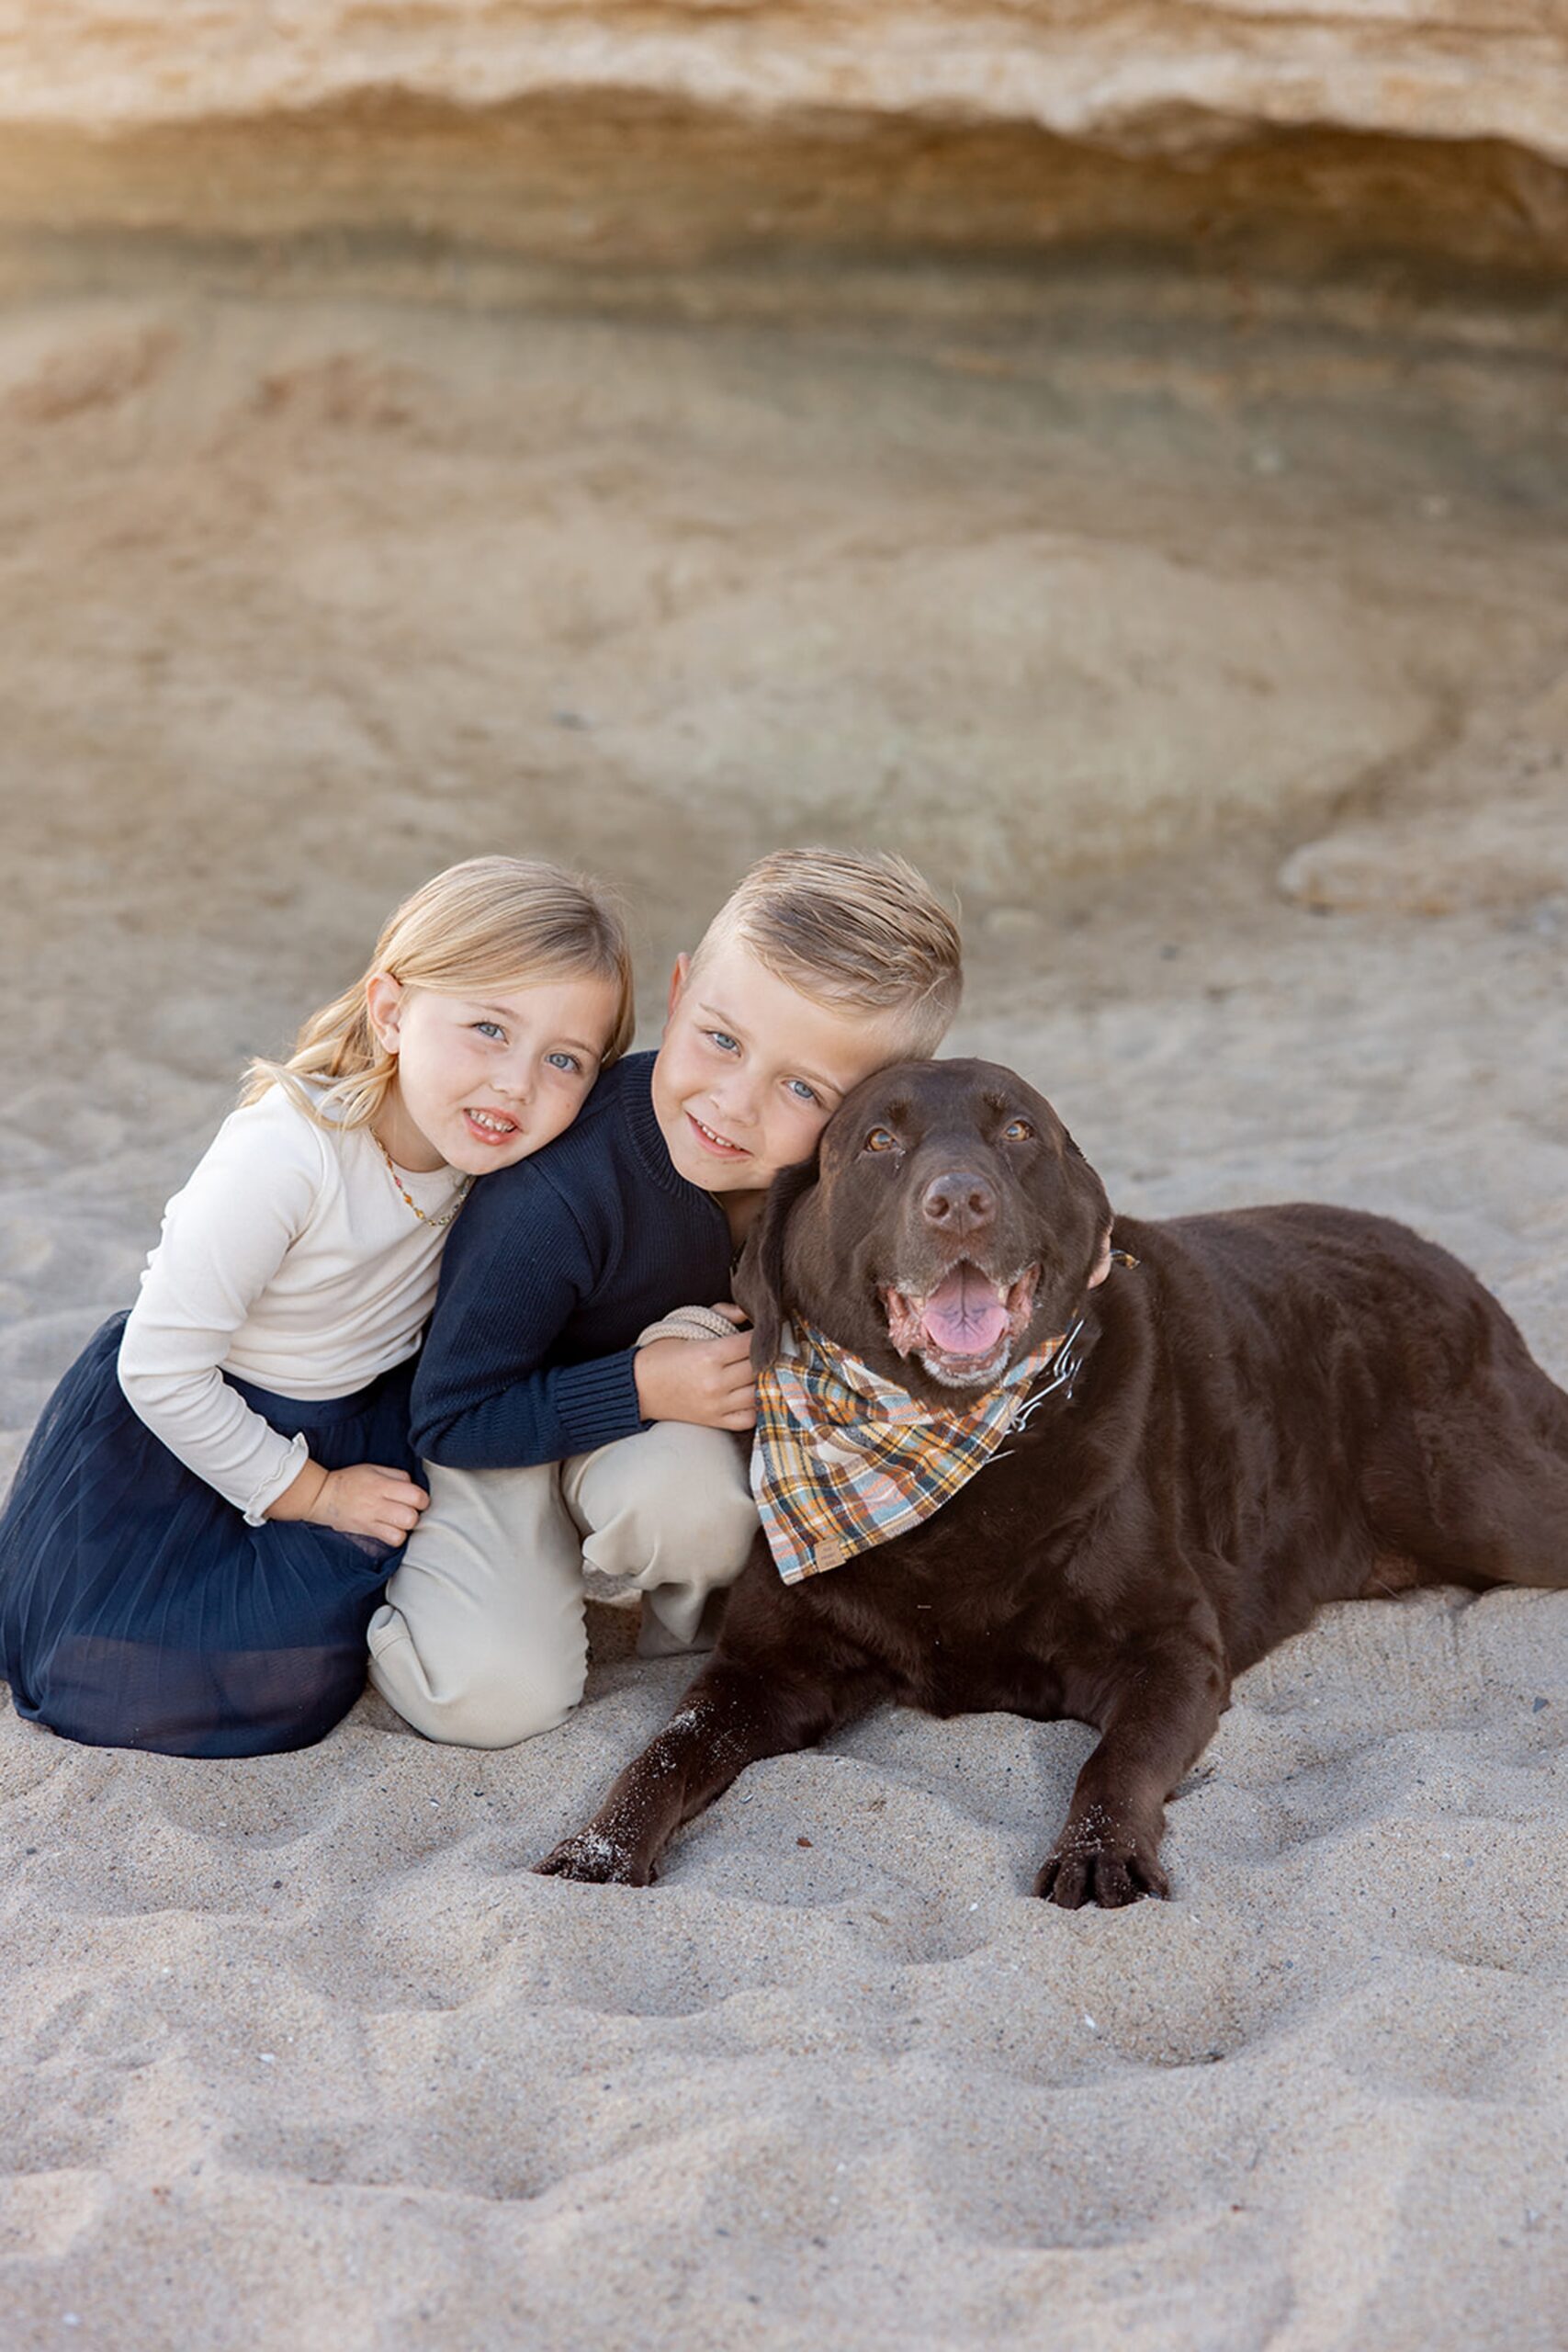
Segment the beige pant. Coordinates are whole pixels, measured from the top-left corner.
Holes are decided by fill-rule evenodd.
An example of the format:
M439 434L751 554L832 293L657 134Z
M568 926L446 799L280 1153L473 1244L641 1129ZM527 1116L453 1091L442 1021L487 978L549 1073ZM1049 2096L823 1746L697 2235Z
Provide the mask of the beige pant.
M706 1597L735 1580L745 1562L758 1521L747 1484L745 1448L725 1431L662 1421L639 1433L557 1464L468 1472L425 1466L431 1499L369 1627L370 1680L407 1721L430 1738L479 1747L505 1747L558 1725L581 1697L587 1661L583 1568L590 1566L644 1595L644 1654L688 1646L697 1634Z

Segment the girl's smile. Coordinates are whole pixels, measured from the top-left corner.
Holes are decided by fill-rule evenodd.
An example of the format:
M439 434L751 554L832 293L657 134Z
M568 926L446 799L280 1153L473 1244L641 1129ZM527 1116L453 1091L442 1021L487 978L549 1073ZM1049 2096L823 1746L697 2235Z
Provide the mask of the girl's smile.
M520 1131L519 1123L508 1114L493 1110L481 1110L469 1107L465 1110L464 1116L477 1141L496 1148L503 1147Z

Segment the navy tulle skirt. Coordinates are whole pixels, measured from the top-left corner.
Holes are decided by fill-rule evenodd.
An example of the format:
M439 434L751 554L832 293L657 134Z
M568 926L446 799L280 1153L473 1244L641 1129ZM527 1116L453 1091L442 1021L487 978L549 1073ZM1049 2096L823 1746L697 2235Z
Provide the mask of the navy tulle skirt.
M0 1518L0 1665L18 1712L78 1742L197 1757L235 1757L288 1750L320 1741L352 1706L365 1685L367 1624L400 1553L382 1544L296 1521L247 1525L241 1512L184 1466L135 1415L118 1384L122 1313L100 1328L44 1408ZM370 1462L422 1475L409 1446L410 1362L349 1397L299 1403L227 1376L240 1396L284 1435L304 1434L312 1458L330 1470Z

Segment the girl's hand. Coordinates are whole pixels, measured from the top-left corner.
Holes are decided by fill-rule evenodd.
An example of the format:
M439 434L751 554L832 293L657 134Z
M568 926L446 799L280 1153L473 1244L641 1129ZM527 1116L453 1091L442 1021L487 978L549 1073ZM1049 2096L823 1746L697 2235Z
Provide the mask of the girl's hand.
M429 1494L400 1471L382 1465L360 1464L329 1473L314 1463L308 1463L294 1481L266 1510L266 1518L303 1520L348 1534L367 1536L394 1546L401 1544L430 1500Z
M399 1470L374 1464L359 1464L326 1475L321 1489L307 1516L313 1521L347 1534L368 1536L396 1546L403 1542L430 1501L429 1494Z
M709 1340L658 1340L638 1350L634 1360L634 1374L642 1417L650 1421L677 1420L733 1430L750 1430L756 1416L755 1386L750 1361L750 1333L738 1330L733 1338Z

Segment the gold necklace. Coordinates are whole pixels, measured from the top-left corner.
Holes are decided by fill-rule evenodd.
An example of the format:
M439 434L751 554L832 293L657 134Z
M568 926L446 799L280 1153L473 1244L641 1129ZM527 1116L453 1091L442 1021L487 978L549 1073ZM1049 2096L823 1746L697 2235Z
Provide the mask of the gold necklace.
M370 1133L387 1166L397 1191L419 1221L434 1229L444 1229L454 1221L475 1180L471 1174L465 1174L455 1189L451 1206L440 1216L430 1216L420 1207L404 1186L389 1153L372 1127Z

